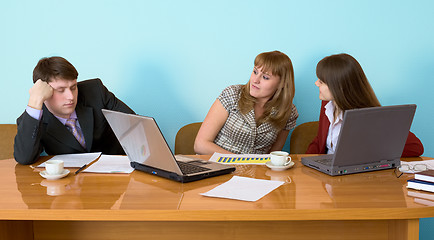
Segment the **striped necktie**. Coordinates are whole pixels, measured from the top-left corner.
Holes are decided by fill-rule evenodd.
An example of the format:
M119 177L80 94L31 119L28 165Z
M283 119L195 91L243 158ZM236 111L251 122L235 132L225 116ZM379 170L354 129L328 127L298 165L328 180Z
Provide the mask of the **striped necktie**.
M83 135L82 131L77 128L76 123L76 119L73 119L71 118L67 120L65 124L66 125L68 129L73 135L84 149L86 149L85 141Z

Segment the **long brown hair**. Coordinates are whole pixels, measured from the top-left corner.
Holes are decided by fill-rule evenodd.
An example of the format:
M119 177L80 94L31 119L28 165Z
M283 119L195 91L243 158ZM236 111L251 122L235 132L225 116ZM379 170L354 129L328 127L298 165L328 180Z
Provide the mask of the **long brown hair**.
M258 68L262 68L262 72L267 72L280 77L280 83L275 93L264 106L265 110L263 115L258 119L257 124L259 125L264 122L269 122L277 129L282 129L285 125L291 114L292 110L292 103L295 92L294 83L294 73L292 63L289 57L283 53L278 51L273 51L271 52L265 52L258 55L255 59L254 66ZM250 95L250 86L249 82L242 86L241 95L239 101L239 107L242 114L246 114L253 109L256 99Z
M336 55L332 55L324 58L317 64L316 73L318 78L327 85L334 99L334 102L340 110L344 111L349 109L370 107L381 106L360 65L355 58L347 54L338 54Z

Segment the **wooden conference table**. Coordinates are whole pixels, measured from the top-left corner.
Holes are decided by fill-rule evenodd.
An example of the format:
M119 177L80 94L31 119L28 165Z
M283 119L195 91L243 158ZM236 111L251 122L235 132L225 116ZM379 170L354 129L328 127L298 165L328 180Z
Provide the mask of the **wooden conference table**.
M336 177L332 177L301 165L301 155L292 155L296 165L292 168L282 172L272 171L265 166L249 165L237 166L235 173L190 183L182 184L137 171L130 174L102 174L82 173L75 175L71 173L65 178L53 181L44 180L37 171L27 166L19 165L12 159L0 160L0 239L130 239L211 239L390 239L418 239L419 231L419 218L434 217L434 207L417 203L416 198L408 195L411 190L406 189L406 180L413 176L407 173L397 179L393 170L387 170ZM234 175L263 179L282 180L286 183L256 202L250 202L206 197L199 195L230 179ZM420 160L424 158L415 158L403 160ZM199 156L206 160L210 156Z

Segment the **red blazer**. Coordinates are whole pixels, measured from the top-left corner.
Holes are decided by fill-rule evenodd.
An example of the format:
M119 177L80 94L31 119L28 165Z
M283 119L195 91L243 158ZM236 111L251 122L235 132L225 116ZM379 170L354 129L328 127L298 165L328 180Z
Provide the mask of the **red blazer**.
M326 145L326 141L329 127L330 123L325 113L325 106L329 101L322 101L321 110L320 109L319 127L317 136L314 139L309 146L306 152L308 154L323 154L327 153ZM410 131L401 157L415 157L419 156L423 154L424 150L423 146L420 140Z

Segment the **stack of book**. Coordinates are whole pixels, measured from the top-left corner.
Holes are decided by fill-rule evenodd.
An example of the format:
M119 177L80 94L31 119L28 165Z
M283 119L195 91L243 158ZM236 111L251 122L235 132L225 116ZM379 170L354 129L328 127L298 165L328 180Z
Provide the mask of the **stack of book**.
M417 173L415 173L415 175L414 179L411 179L407 181L407 188L432 192L434 192L434 170L428 170Z
M415 203L421 204L429 206L434 206L434 194L430 193L425 193L418 191L413 191L409 190L408 192L408 196L413 197L415 198L413 199Z

